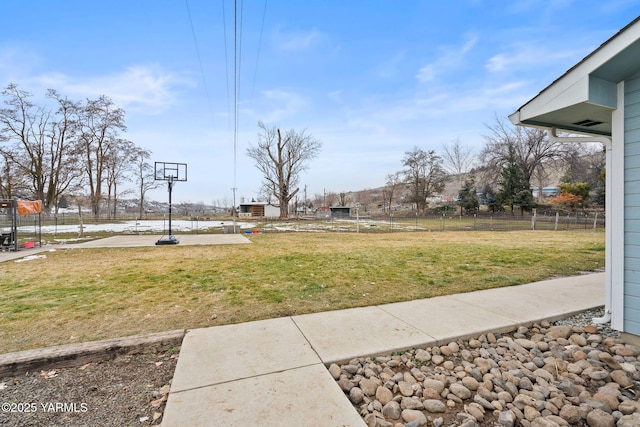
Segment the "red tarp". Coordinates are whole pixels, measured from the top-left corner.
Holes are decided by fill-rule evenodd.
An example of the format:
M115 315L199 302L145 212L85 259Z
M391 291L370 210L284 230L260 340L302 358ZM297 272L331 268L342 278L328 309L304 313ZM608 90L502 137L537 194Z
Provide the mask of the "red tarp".
M41 212L42 204L41 200L35 201L29 201L17 200L17 207L18 215L24 215L37 214Z

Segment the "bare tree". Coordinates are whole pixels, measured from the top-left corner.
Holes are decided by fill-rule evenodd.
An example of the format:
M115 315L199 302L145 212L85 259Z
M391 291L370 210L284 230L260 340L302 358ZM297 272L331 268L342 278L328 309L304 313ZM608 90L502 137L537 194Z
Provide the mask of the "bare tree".
M325 191L324 194L324 200L325 204L324 206L328 207L335 206L338 196L335 192L331 191Z
M14 172L14 165L10 158L4 152L0 151L0 198L10 199L27 189L28 186L24 174Z
M502 169L509 158L509 147L512 147L516 162L522 170L526 181L530 183L536 169L543 166L545 162L561 159L566 155L567 145L550 141L544 130L534 128L508 125L502 120L496 117L494 126L487 126L490 132L485 138L486 144L480 155L481 160L487 169L494 172L496 182Z
M433 150L425 151L415 146L412 151L406 152L402 162L405 168L402 172L405 178L405 182L411 192L410 201L416 204L416 208L418 212L425 210L427 205L426 199L434 194L443 190L446 180L446 174L442 166L442 159Z
M138 186L139 194L139 218L142 218L144 214L144 206L146 194L148 191L156 188L160 185L160 182L154 179L154 173L152 165L147 161L151 156L151 152L147 150L138 147L134 149L133 155L135 175L135 179Z
M599 179L605 168L606 161L605 156L606 152L602 144L592 144L576 143L569 146L567 150L568 154L565 160L567 168L561 181L568 183L575 182L588 182L592 189L598 187Z
M60 197L69 190L78 189L81 184L81 177L82 173L76 133L77 127L74 118L77 113L78 105L67 98L60 95L55 90L49 89L47 96L57 102L56 120L53 122L48 136L49 140L49 168L51 172L45 199L45 207L48 211L49 206L54 202L56 214L59 208Z
M280 207L280 218L287 218L289 202L298 193L299 188L294 188L299 182L300 173L308 168L308 163L320 153L321 143L313 137L304 131L298 132L293 129L288 130L283 133L276 127L269 128L260 121L258 125L261 130L258 135L258 141L257 146L250 146L247 150L247 154L256 161L256 166L263 175L264 185L273 196L278 200Z
M51 113L33 104L29 99L32 95L25 91L21 90L14 84L9 84L2 94L5 98L4 103L7 107L0 109L0 123L3 136L3 145L0 147L9 167L28 178L31 184L31 196L37 199L44 200L44 192L47 174L45 170L46 161L45 157L46 149L46 129L49 125Z
M345 192L340 192L338 195L339 202L340 206L347 206L348 202L349 204L350 199L349 195Z
M456 139L456 141L450 144L444 144L442 154L443 166L451 175L456 175L459 186L461 187L465 180L464 176L472 167L475 160L472 149L467 146L463 146L459 139Z
M49 90L48 97L56 101L58 105L58 111L52 111L44 107L34 105L29 99L31 94L18 88L16 84L10 84L2 93L6 107L0 110L1 151L6 161L5 171L11 170L12 174L19 174L29 180L29 196L43 201L45 211L49 211L61 195L78 176L75 146L75 129L72 117L77 108L75 104L60 96L53 90Z
M391 206L398 189L402 187L403 183L402 174L401 172L397 172L392 174L388 174L386 178L386 185L383 191L383 213L384 211L384 204L388 203L389 210L391 213Z
M107 96L101 96L95 100L87 100L79 111L78 120L80 128L79 133L79 141L83 156L84 170L88 182L92 213L95 218L99 218L102 199L102 192L107 174L107 164L108 156L112 149L117 144L119 132L127 130L124 123L124 111L116 106Z
M133 166L134 156L136 146L130 141L118 138L109 148L105 162L107 193L107 210L109 218L116 218L117 204L119 194L117 189L119 184L126 180L131 180L128 174L131 170Z

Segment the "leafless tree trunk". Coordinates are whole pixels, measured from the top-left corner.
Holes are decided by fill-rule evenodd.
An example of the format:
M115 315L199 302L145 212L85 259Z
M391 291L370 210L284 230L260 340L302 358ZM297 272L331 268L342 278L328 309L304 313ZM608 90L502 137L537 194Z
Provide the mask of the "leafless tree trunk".
M321 143L310 135L306 134L305 131L298 132L293 129L288 130L283 133L276 127L268 128L261 121L258 125L261 131L258 135L258 141L257 146L250 146L247 151L248 156L256 160L256 166L263 175L264 186L269 189L280 204L280 218L287 218L289 214L289 202L298 192L300 188L294 188L299 181L300 173L308 168L308 163L317 156L321 148Z

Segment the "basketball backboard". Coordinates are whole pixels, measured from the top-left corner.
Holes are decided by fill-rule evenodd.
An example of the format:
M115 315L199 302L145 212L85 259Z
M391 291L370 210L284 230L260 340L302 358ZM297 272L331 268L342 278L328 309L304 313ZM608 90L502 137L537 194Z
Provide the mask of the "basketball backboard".
M154 167L154 180L160 180L173 182L182 181L187 181L187 164L183 163L165 162L155 162Z

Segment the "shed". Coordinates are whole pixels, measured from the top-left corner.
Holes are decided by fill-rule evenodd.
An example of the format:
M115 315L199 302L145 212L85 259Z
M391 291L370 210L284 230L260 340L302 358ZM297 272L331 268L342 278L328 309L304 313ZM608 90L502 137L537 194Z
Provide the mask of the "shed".
M332 218L351 218L351 207L343 206L333 206L335 207L330 207L331 215Z
M279 206L274 206L267 202L250 202L252 203L240 204L239 217L264 217L271 218L280 216L280 210Z
M640 17L638 17L508 117L513 124L547 129L551 140L572 142L579 141L604 143L606 148L606 286L605 317L593 320L602 323L611 320L611 327L621 331L626 340L640 343ZM557 130L569 132L570 136L558 136Z

